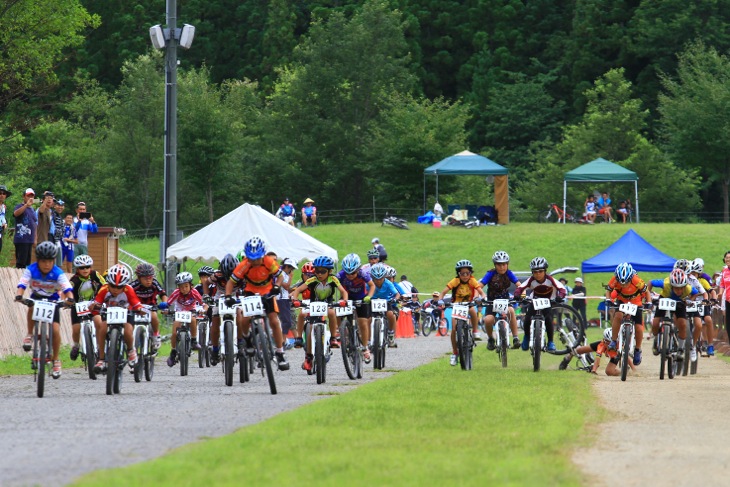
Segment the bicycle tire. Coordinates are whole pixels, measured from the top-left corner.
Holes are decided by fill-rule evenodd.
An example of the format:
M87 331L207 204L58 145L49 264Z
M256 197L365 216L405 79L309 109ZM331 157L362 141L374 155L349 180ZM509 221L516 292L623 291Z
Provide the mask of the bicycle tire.
M180 366L180 376L188 376L188 371L189 357L188 352L190 348L190 336L189 332L183 331L178 334L178 339L177 344L178 358Z
M548 211L544 210L538 212L537 219L538 223L549 223L557 221L557 217L553 215L553 212L552 212L550 207L548 207Z
M381 334L382 318L374 318L373 321L373 326L372 349L374 369L381 369L380 360L380 356L382 348L381 343Z
M268 380L271 394L273 395L277 394L277 390L273 371L271 349L271 344L267 334L264 328L264 320L260 318L255 320L257 346L259 347L259 351Z
M463 324L459 321L456 321L456 334L457 354L459 359L459 363L462 370L466 370L466 360L465 345Z
M107 368L106 379L106 395L114 395L114 383L116 379L116 368L118 357L118 350L116 346L116 342L119 332L119 331L116 327L111 329L108 336L108 347L106 355Z
M682 376L686 376L689 374L690 362L691 362L690 357L690 351L692 344L692 339L688 336L685 340L684 349L684 359L682 365ZM688 334L689 335L689 331Z
M696 361L690 363L690 375L694 375L697 373L699 360L699 351L698 353L697 360L694 360Z
M629 367L629 358L631 343L631 334L630 329L625 325L627 324L622 324L623 344L622 356L621 361L621 380L626 381L628 371ZM629 325L633 327L633 322Z
M145 381L151 381L154 375L155 359L157 352L155 348L154 338L150 332L151 328L148 328L147 336L148 342L148 355L144 359L144 363Z
M225 385L230 387L233 383L234 352L233 343L234 338L233 329L233 322L229 320L224 322L224 330L225 350L225 357L223 357L223 364Z
M249 355L245 354L239 357L239 383L245 383L250 381L250 374L251 372L249 366L250 361L248 356Z
M534 332L533 341L533 368L534 372L539 372L541 363L542 341L542 323L538 320L533 320L533 328Z
M324 355L324 339L323 332L320 326L314 328L315 351L314 356L317 384L323 384L326 380L326 363Z
M501 364L503 368L507 368L508 364L508 352L509 346L507 328L507 324L504 320L500 320L499 332L500 344L499 352L500 356Z
M127 363L125 360L125 353L126 349L123 337L123 329L119 329L118 348L118 355L119 359L117 363L116 373L116 377L114 382L114 386L113 390L114 394L118 394L121 392L121 388L123 377L123 372L125 367Z
M424 321L422 325L422 333L424 337L425 337L429 336L434 327L434 321L433 317L429 314L424 318Z
M141 382L143 373L144 365L144 356L143 352L144 348L145 334L144 329L138 328L134 338L134 345L136 349L137 353L138 360L133 369L134 374L134 381L138 383Z
M48 349L48 341L47 330L48 324L46 323L39 322L38 326L40 329L40 338L38 346L37 379L37 396L41 399L44 395L45 377Z
M341 340L340 348L341 348L344 366L347 376L352 380L357 379L356 360L356 356L360 354L354 339L354 331L350 322L346 317L341 323L339 332Z
M208 354L208 345L205 338L206 336L206 328L207 324L204 320L198 321L198 338L197 336L198 344L202 347L198 352L198 364L199 368L206 368L206 358ZM208 367L209 365L209 358L208 360Z
M463 343L465 359L466 359L466 370L472 370L473 362L473 342L470 323L465 323L463 327L464 328L463 337L464 343Z
M438 332L439 335L443 337L448 335L448 323L446 319L447 318L442 317L439 321Z
M669 358L667 338L667 334L664 326L663 325L657 337L657 344L659 348L660 352L660 371L659 376L660 380L664 380L666 372L667 364Z
M585 333L586 326L580 313L573 307L565 303L557 303L552 306L553 314L556 318L556 330L561 338L561 341L566 340L563 336L561 329L566 333L572 332L577 346L584 345L586 341ZM554 355L564 355L572 351L570 346L566 343L564 348L551 353Z
M97 358L96 356L93 337L89 328L85 328L84 335L85 346L86 350L86 354L85 358L88 375L91 380L96 380L96 374L94 370Z

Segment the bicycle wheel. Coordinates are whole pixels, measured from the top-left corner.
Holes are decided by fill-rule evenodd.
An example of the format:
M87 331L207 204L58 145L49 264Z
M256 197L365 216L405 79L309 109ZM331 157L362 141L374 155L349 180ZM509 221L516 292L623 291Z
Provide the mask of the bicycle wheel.
M432 315L428 314L424 318L422 329L423 336L429 336L431 332L435 327L434 324L434 320Z
M448 325L447 321L443 316L439 321L438 330L438 334L443 337L448 335Z
M86 351L86 356L85 356L87 371L90 379L96 380L96 374L94 369L97 359L95 351L95 345L90 328L86 327L84 333L84 339Z
M239 368L239 382L242 383L248 382L250 379L249 358L247 354L243 353L245 354L239 356L238 360Z
M154 339L151 333L151 329L152 328L148 327L147 336L148 343L147 347L148 351L148 355L144 359L144 365L145 381L151 381L154 375L155 359L157 352L154 347L155 346Z
M692 345L692 341L689 336L685 339L684 350L684 359L682 363L682 376L686 376L689 374L690 362L691 362L690 357L690 352Z
M657 345L660 351L660 375L659 373L660 380L664 380L665 374L669 359L668 333L663 325L657 337Z
M538 223L548 223L557 221L557 216L553 212L550 206L547 210L543 210L538 212L537 219Z
M500 346L499 351L501 362L502 367L506 368L508 364L508 360L507 357L509 345L508 339L507 324L503 319L500 322L499 330Z
M465 331L464 327L465 325L459 319L456 323L456 331L457 337L456 339L458 356L460 365L462 370L467 370L466 343Z
M340 344L346 373L351 380L355 380L357 377L356 362L359 351L354 339L354 330L348 319L344 318L341 323L339 333L340 331L341 344Z
M133 370L134 374L134 379L137 383L141 382L143 373L145 358L143 352L144 348L144 344L146 340L145 332L142 328L138 328L135 334L134 339L134 344L137 354L138 359L135 365Z
M48 349L48 324L40 322L36 325L40 328L40 338L38 342L37 357L38 357L37 378L37 396L41 399L44 395L44 390Z
M277 394L277 390L274 376L272 363L271 344L268 339L268 335L264 329L264 320L259 318L255 320L257 346L265 369L269 384L271 394L273 395Z
M463 335L463 345L466 364L466 370L472 370L473 346L473 342L471 328L471 324L465 323L463 327L464 328Z
M695 375L697 372L699 360L699 351L698 354L697 360L694 360L696 361L690 363L690 375Z
M119 349L118 342L120 339L120 331L117 327L113 327L109 333L108 342L108 348L106 356L107 368L106 395L113 395L115 390L115 384L117 377L116 373L119 360Z
M233 342L234 338L234 327L232 321L225 321L224 326L225 356L223 360L224 377L226 386L232 386L233 382L234 352Z
M380 356L383 348L381 342L381 336L382 318L374 318L373 322L372 352L373 356L374 369L380 369L382 368L380 364L381 363Z
M325 382L326 378L326 364L324 354L324 338L321 326L316 326L314 330L314 358L317 384L321 384Z
M206 331L207 323L204 319L198 322L198 338L197 336L198 344L202 347L198 352L198 362L199 368L204 368L209 365L208 350L208 345L206 342Z
M180 376L188 376L188 371L189 357L188 352L190 349L190 335L188 331L183 331L178 334L177 348L178 354L178 358L180 366Z
M626 381L628 371L629 367L629 358L631 343L631 328L628 327L633 327L632 323L627 324L622 324L621 331L623 335L623 347L621 361L621 380Z
M542 347L542 322L538 320L533 320L534 328L533 344L534 344L532 352L533 352L533 370L536 372L540 370L540 366Z
M575 347L585 344L585 324L580 313L571 306L564 303L560 303L553 306L553 313L555 330L558 334L560 341L565 347L551 353L557 355L564 355L572 351L571 341Z

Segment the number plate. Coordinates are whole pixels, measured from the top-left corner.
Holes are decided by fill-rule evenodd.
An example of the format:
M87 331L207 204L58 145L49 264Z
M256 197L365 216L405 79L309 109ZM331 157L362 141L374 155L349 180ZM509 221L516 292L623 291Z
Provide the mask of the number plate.
M151 323L151 317L152 317L150 309L144 308L140 314L136 314L135 317L135 323L140 324Z
M253 295L255 296L247 296L241 299L241 306L244 316L249 317L258 316L262 316L265 314L263 304L260 296Z
M227 306L225 302L225 298L220 298L218 304L219 315L221 316L225 316L234 315L235 317L236 311L236 305L235 305L231 307Z
M127 315L128 311L126 308L118 307L111 307L107 309L107 315L106 320L108 324L123 324L127 322Z
M176 311L175 314L175 321L182 323L191 323L192 319L192 313L189 311Z
M310 316L315 317L319 317L326 316L328 311L328 305L326 302L322 302L312 301L309 305L309 312Z
M464 320L468 320L469 316L469 307L467 306L455 304L452 311L452 317Z
M631 316L635 316L638 308L636 304L630 303L622 303L619 307L619 311L625 314L627 314Z
M42 322L48 323L52 323L54 315L56 304L55 302L45 301L36 301L34 304L32 314L32 320Z
M387 312L387 300L383 299L372 299L371 302L371 311L375 313L383 313Z
M697 312L698 310L698 303L694 302L687 302L686 305L686 312Z
M669 311L675 311L676 309L676 301L668 298L662 298L660 299L659 300L658 307L660 310Z
M493 312L503 314L508 312L509 306L509 300L507 299L497 299L493 301L493 307L492 305Z
M91 302L76 302L75 307L76 313L78 317L85 316L91 313L91 310L89 309Z
M533 298L532 302L533 306L533 309L538 310L540 310L550 308L550 300L546 298Z
M353 314L353 307L352 302L353 301L349 300L347 302L347 306L343 307L339 307L335 308L336 316L348 316Z

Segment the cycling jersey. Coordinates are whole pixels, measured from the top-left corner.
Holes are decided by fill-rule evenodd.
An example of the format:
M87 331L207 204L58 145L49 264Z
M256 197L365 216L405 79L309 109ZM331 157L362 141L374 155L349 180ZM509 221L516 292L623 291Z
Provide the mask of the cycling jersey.
M520 281L513 272L508 269L505 274L499 274L495 268L486 273L484 277L480 281L487 289L486 293L487 297L490 301L496 299L505 299L509 298L509 289L512 283L516 283Z
M310 293L310 299L314 301L325 301L330 302L334 300L335 293L341 284L337 276L329 275L325 282L321 282L316 276L308 279L305 283Z
M371 279L370 274L358 268L357 274L351 279L343 269L336 276L342 285L348 293L349 299L356 300L361 300L366 296L368 291L367 284Z
M645 293L647 288L646 284L638 275L634 274L630 282L626 284L620 284L614 274L607 285L607 290L616 292L616 300L622 303L630 303L640 305L642 302L642 297Z
M133 281L130 285L141 302L142 303L148 305L153 305L157 304L157 296L161 297L166 296L166 292L156 278L153 278L152 283L150 287L143 286L139 279Z
M311 296L311 292L310 292L309 288L307 288L299 294L302 300L309 300ZM291 287L292 290L297 288L306 282L300 279L300 280L292 286Z
M73 290L74 298L77 302L82 301L92 301L102 286L106 283L103 277L96 271L92 270L88 277L84 278L77 274L72 277L70 281L73 286Z
M54 265L50 272L44 275L40 270L37 262L25 268L17 287L23 289L30 289L33 296L40 299L45 298L55 301L59 299L59 291L63 293L74 291L72 285L62 269Z
M121 307L134 310L142 309L142 305L134 290L130 285L126 285L123 290L117 296L113 296L109 290L108 285L103 285L95 298L95 302L100 305L105 304L109 307Z
M652 280L651 283L654 288L660 288L661 292L659 293L662 297L671 299L677 301L682 301L693 295L698 294L698 290L688 284L684 286L681 295L676 294L670 283L669 276L663 280Z
M477 289L481 284L472 275L466 283L462 282L460 278L456 277L447 283L446 287L452 291L452 302L458 303L461 302L469 302L478 294Z
M174 311L194 311L195 307L203 305L202 297L198 291L192 288L188 294L183 295L178 288L173 291L168 300L168 304L174 304Z
M280 266L272 256L264 256L261 264L252 266L251 261L246 258L236 266L231 277L234 283L245 282L244 290L248 292L264 295L269 293L273 286L272 279L280 272Z
M515 296L519 296L528 288L533 290L533 297L555 299L556 297L565 298L567 291L563 284L556 280L551 275L546 275L543 282L539 282L531 275L524 284L515 290Z
M395 298L398 293L393 283L386 279L385 278L381 287L376 287L375 292L372 297L374 299L385 299L390 301Z

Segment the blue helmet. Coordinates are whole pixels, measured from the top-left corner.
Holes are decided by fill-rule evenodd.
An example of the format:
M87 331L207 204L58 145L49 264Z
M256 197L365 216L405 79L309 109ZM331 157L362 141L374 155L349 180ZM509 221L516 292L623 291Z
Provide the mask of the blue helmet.
M312 263L315 268L321 268L334 269L334 260L327 256L320 256L316 258Z
M615 274L617 279L619 283L624 284L629 283L635 274L635 271L631 265L631 264L624 262L619 264L615 270Z
M265 243L261 237L255 236L246 242L244 249L245 254L248 259L253 260L261 258L266 254L266 247Z
M372 266L370 270L370 274L371 278L376 279L380 279L385 278L387 273L387 269L385 265L381 263L378 263Z
M361 264L361 260L359 256L354 253L350 253L343 258L342 263L342 268L346 273L350 274L356 272L360 268Z

